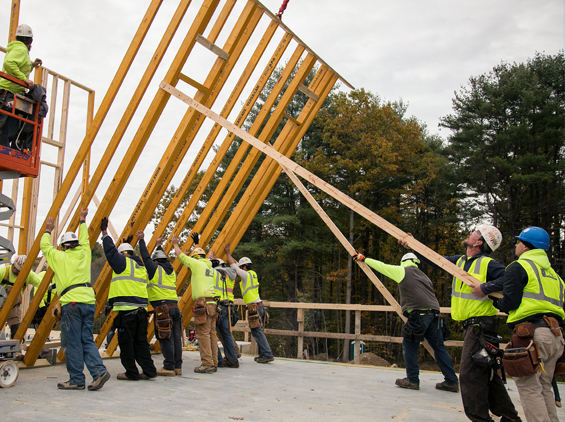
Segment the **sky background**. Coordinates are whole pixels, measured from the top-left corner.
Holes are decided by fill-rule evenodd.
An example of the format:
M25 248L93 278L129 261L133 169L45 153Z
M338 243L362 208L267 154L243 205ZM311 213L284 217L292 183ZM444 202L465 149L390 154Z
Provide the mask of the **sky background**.
M453 93L466 85L470 77L486 73L502 62L524 62L539 52L554 55L563 49L565 41L565 13L563 0L475 0L465 2L436 0L367 1L363 0L291 0L281 20L306 44L355 88L368 90L385 101L403 100L408 106L407 114L426 124L429 131L447 139L450 131L438 128L439 118L452 112ZM41 57L46 67L94 89L98 107L149 4L150 0L61 0L49 2L42 0L21 0L20 23L28 23L35 30L31 58ZM157 126L126 188L110 217L119 232L127 221L186 108L178 103L170 101L164 116ZM102 155L136 85L179 2L164 0L158 15L118 97L92 149L93 169ZM148 99L142 103L97 193L102 197L164 74L202 1L194 0L149 91ZM70 166L84 135L86 96L73 86L71 93L71 107L65 164L65 171ZM37 225L42 223L52 201L52 169L43 166ZM206 56L193 54L182 72L200 81L207 75L209 67ZM10 2L5 0L0 7L0 34L5 34L0 45L5 47L8 39ZM195 155L193 148L172 184L178 185ZM56 153L54 147L44 146L41 159L54 162ZM264 0L263 4L276 14L283 0ZM4 183L3 193L10 195L12 183ZM54 139L58 139L56 123ZM244 7L241 0L236 7ZM0 234L6 236L4 228Z

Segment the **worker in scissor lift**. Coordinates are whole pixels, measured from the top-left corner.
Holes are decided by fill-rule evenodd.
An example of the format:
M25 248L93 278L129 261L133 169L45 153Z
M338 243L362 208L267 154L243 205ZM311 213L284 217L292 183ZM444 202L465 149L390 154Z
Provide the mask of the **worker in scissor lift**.
M25 24L20 24L16 31L16 40L9 43L7 47L7 51L3 63L2 72L15 77L26 83L29 90L34 89L34 84L29 75L33 69L42 64L42 60L37 58L32 62L29 56L33 39L33 33L31 28ZM0 114L0 145L16 148L16 142L19 133L24 127L19 120L4 114ZM24 94L25 88L4 78L0 78L0 107L11 111L14 94ZM24 144L18 142L19 149L24 149Z

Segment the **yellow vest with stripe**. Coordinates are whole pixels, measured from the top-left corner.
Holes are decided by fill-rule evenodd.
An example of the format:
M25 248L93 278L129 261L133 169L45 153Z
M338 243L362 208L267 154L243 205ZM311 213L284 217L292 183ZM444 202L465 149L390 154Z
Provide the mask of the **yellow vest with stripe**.
M551 267L547 271L532 261L525 259L520 259L514 262L516 262L524 268L528 275L528 282L524 289L521 304L517 309L509 311L508 315L507 323L519 321L529 316L542 313L552 313L565 318L565 313L563 309L564 301L564 292L565 286L563 281L555 272Z
M257 274L253 270L247 271L248 275L245 280L240 280L240 286L242 294L245 304L248 304L253 302L259 300L259 286Z
M168 300L178 301L178 297L176 293L176 275L174 271L170 274L167 274L163 267L159 265L158 268L153 277L149 282L147 286L147 292L149 301Z
M148 278L146 268L131 258L126 257L126 268L121 274L113 273L108 297L111 301L114 311L132 310L141 307L148 307L148 301L147 288Z
M234 297L233 290L235 282L236 281L232 280L226 272L214 269L214 272L215 288L214 288L216 296L220 296L220 300L228 300L233 303Z
M492 301L487 296L480 298L476 296L472 293L472 288L459 279L454 277L452 287L451 315L454 320L463 321L472 317L489 316L497 315L498 311L493 305ZM473 260L473 261L467 272L482 283L486 283L488 265L493 259L487 256L482 256ZM456 265L462 269L467 261L467 257L463 255L457 260Z

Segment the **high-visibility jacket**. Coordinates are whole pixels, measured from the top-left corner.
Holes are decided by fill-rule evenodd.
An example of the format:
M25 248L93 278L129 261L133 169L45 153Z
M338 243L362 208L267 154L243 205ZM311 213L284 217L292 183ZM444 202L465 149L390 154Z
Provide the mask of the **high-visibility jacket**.
M61 306L65 305L72 302L88 304L95 304L95 294L94 290L91 286L91 252L87 224L81 223L79 230L79 246L63 251L58 250L51 245L51 237L49 233L44 233L41 239L41 249L50 267L55 273L54 279L56 280L57 293L59 297ZM69 290L69 288L76 285L81 287L73 288ZM62 293L66 291L64 295Z
M55 285L55 279L53 276L53 278L39 305L40 308L45 306L49 304L51 300L54 295L54 293L52 290L52 286ZM46 271L41 271L43 272L37 273L38 277L42 280L46 273ZM34 286L34 296L37 291L38 287L39 286Z
M215 269L214 273L215 287L215 295L220 296L221 300L228 300L233 303L234 297L233 291L235 280L231 279L226 271L222 269Z
M241 279L240 286L245 305L259 300L259 287L258 278L256 272L252 270L247 271L247 276L245 279Z
M493 305L492 301L487 296L480 298L476 296L472 293L472 288L459 279L454 276L452 287L451 315L454 320L463 321L472 317L489 316L497 315L498 311ZM485 256L481 256L473 260L473 261L467 272L482 283L486 283L488 265L492 258ZM463 269L467 259L467 255L463 255L457 260L456 265Z
M174 271L170 274L166 273L162 266L159 265L158 268L153 277L149 282L147 286L147 290L148 298L150 302L161 300L170 300L177 301L178 297L176 293L176 275Z
M9 43L7 47L2 69L3 72L15 77L25 82L27 80L32 69L32 62L29 56L29 50L23 42L15 40ZM0 77L0 89L4 89L12 93L23 94L26 88Z
M511 323L522 320L532 315L546 313L552 313L558 315L563 319L565 315L563 308L564 302L565 286L564 282L551 267L546 252L538 248L524 252L512 265L518 264L522 266L528 275L528 282L524 289L521 303L517 309L509 311L508 315L507 323Z
M203 297L213 298L215 295L214 285L215 287L214 276L214 271L212 267L211 261L205 258L201 258L199 259L190 257L184 254L180 254L179 259L181 263L191 269L191 276L192 296L193 300ZM212 300L208 300L207 303L216 303Z
M125 270L119 274L113 272L108 298L109 298L115 312L119 311L132 310L141 307L148 307L147 282L148 284L147 273L145 267L141 265L131 258L126 256L127 265Z
M15 281L16 281L17 277L11 270L11 265L2 265L0 268L0 282L4 287L7 294L9 294ZM40 286L41 280L33 271L30 271L22 289L15 302L14 303L14 307L21 303L21 295L24 291L25 287L30 284L36 288Z

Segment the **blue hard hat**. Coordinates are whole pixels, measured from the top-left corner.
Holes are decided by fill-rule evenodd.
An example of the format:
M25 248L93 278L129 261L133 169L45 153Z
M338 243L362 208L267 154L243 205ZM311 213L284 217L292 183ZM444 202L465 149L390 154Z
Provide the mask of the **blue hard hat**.
M535 247L541 249L546 250L549 248L550 240L549 234L543 229L539 227L532 226L525 229L521 232L519 236L515 236L516 238L529 243Z

